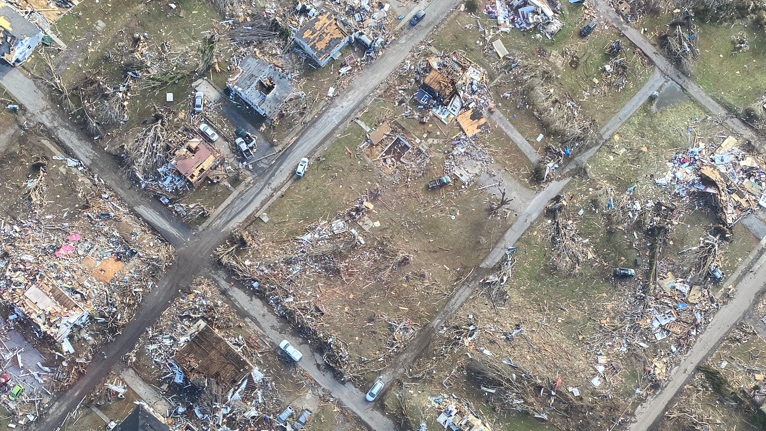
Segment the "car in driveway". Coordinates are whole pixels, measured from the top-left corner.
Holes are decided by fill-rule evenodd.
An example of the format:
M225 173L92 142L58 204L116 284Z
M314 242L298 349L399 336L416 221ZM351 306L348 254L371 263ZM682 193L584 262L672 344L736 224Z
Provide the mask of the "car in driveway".
M199 129L210 141L215 142L218 138L219 137L217 133L208 125L203 123L199 127Z
M423 10L419 10L410 20L410 25L413 26L417 25L424 17L425 16L425 12Z
M287 340L283 340L279 345L280 349L288 355L292 359L296 362L300 361L302 357L302 353L292 346Z
M203 109L203 102L204 96L202 92L196 92L195 94L194 107L194 113L201 113Z
M368 402L373 402L377 397L381 391L384 386L383 382L379 380L377 380L373 385L366 395L365 398Z
M296 169L296 175L300 178L301 178L305 175L307 167L309 160L306 158L302 158L304 159L301 159Z
M244 139L239 137L235 139L235 143L238 149L239 149L246 161L250 161L254 158L254 154L253 153L247 145Z

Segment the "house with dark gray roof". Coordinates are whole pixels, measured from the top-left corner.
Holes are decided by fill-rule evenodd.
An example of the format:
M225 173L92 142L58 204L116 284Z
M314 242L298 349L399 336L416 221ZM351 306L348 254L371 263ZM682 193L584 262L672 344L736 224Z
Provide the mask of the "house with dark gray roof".
M41 41L44 35L40 29L31 23L21 15L11 6L0 1L0 56L9 64L13 66L19 65L27 59Z
M122 422L113 429L113 431L170 431L168 426L150 412L141 404L138 404Z
M246 56L232 76L228 79L227 87L260 114L266 118L273 119L278 115L284 103L289 99L293 92L289 76L280 69L265 61Z

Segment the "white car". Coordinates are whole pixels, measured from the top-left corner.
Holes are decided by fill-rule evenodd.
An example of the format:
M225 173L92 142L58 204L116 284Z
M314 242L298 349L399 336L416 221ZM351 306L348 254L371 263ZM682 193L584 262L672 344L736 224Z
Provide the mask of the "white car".
M299 163L296 170L296 175L300 178L301 178L305 175L307 167L309 160L306 158L302 158Z
M292 346L287 340L283 340L279 346L286 354L296 362L300 361L302 357L302 353Z
M202 92L196 92L195 95L194 109L194 113L201 113L203 109L203 100L204 96Z
M384 386L383 382L379 380L374 383L374 384L365 397L368 402L373 402L379 394Z
M213 142L217 140L219 136L218 135L211 127L206 124L202 124L199 126L199 130Z

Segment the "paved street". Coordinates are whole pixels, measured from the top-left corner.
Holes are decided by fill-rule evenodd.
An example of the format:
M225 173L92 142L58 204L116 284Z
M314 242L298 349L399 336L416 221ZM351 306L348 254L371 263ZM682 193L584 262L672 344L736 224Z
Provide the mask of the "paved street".
M154 323L172 300L197 276L213 273L211 253L240 223L263 207L270 197L293 178L294 169L300 159L321 151L333 141L333 137L373 95L377 86L389 76L407 56L461 0L441 0L428 5L425 19L417 26L404 32L388 48L386 53L365 69L323 113L310 123L294 144L277 156L274 163L206 223L205 229L195 233L172 217L160 203L133 187L113 158L95 147L46 96L35 84L16 69L0 65L0 83L20 102L36 121L46 126L69 151L97 174L139 214L176 248L176 261L144 301L137 314L113 343L106 348L107 359L94 359L85 375L68 391L47 408L48 413L35 425L35 429L54 430L77 405L108 373L124 354L131 350L145 328ZM597 147L582 154L559 174L563 178L551 184L534 198L479 268L464 281L437 316L395 360L384 375L386 383L394 381L420 356L441 324L471 296L477 283L502 257L507 246L512 245L539 215L550 199L566 185L575 167L583 165L596 151ZM760 256L744 278L733 301L717 314L714 320L690 353L688 373L708 354L743 313L761 287L758 280L766 279L765 257ZM595 0L596 8L620 29L654 61L658 68L681 86L715 115L720 116L736 131L756 142L755 136L746 126L708 96L694 83L679 73L635 30L626 25L600 0ZM396 429L391 422L363 401L361 392L347 385L341 385L321 365L321 359L309 354L309 346L299 344L303 353L317 362L302 364L309 374L373 429ZM253 317L273 341L288 338L294 340L283 327L273 324L278 320L263 303L234 288L229 294L241 313ZM601 144L648 99L648 95L664 82L663 76L656 72L639 92L600 132ZM652 403L655 410L664 408L689 376L680 372ZM658 418L642 408L638 411L647 427ZM513 126L506 120L502 128L512 134Z
M261 207L273 193L293 177L295 167L300 159L331 143L331 134L351 118L354 112L399 65L416 45L422 41L460 0L448 0L434 3L427 8L427 16L418 26L407 30L389 46L384 54L359 74L350 86L319 116L310 124L293 145L279 155L275 163L244 192L223 209L217 211L205 230L194 234L184 225L175 220L160 203L139 192L124 178L113 157L95 149L89 141L29 78L16 69L0 65L0 82L24 107L34 119L48 128L65 148L97 174L141 216L176 248L176 260L151 293L146 296L136 315L112 344L106 347L107 358L96 358L90 365L85 375L68 391L55 400L47 409L47 414L35 425L36 429L53 430L60 426L66 417L89 392L104 378L123 355L132 349L141 334L156 321L168 305L195 277L209 272L212 252L236 226ZM348 393L332 394L342 401L354 402ZM360 418L374 428L381 424L365 416ZM327 372L325 378L319 383L332 381L332 375Z
M766 287L766 239L762 239L757 248L752 252L748 258L729 279L725 284L736 286L736 291L734 295L715 315L710 323L705 327L704 331L696 340L690 351L684 356L679 364L669 373L669 378L660 392L639 406L636 411L635 420L630 427L630 431L643 431L656 429L666 410L672 406L675 398L680 392L696 370L697 366L714 353L717 348L735 324L741 320Z
M653 62L657 68L672 80L677 83L692 97L713 115L722 119L733 131L754 143L762 151L766 149L765 145L748 126L738 119L737 114L730 112L704 92L701 88L688 77L676 69L640 32L623 21L616 11L603 0L593 0L592 4L604 20L615 26Z
M455 290L448 301L431 322L418 333L416 337L392 363L383 374L383 381L388 384L401 377L416 359L422 355L432 339L448 317L454 314L464 302L470 298L479 282L501 261L508 247L513 246L522 235L539 216L552 198L559 194L569 181L569 176L576 170L566 168L560 174L561 179L552 182L541 192L525 203L519 203L526 207L478 268ZM576 157L566 166L571 167L582 166L593 156L604 142L641 106L647 101L650 95L664 83L665 77L656 69L651 78L638 92L599 132L600 139L597 145Z

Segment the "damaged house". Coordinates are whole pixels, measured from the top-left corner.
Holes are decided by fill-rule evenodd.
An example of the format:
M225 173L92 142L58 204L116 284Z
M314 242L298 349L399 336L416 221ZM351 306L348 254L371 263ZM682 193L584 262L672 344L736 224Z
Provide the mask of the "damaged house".
M495 0L495 9L488 5L485 10L491 18L497 19L499 29L504 32L508 32L513 28L517 28L523 30L538 28L546 37L551 38L562 29L563 23L556 16L554 9L550 6L546 0Z
M72 298L52 281L45 280L25 287L11 288L2 292L2 297L5 302L12 306L14 312L26 318L36 329L56 342L61 344L64 350L71 353L75 351L69 342L68 337L73 328L84 324L88 319L89 313Z
M333 14L329 12L323 12L312 19L306 25L296 32L294 37L294 41L302 50L306 52L317 65L321 67L325 66L331 58L337 57L340 51L349 41L347 33L341 28Z
M176 353L174 360L179 365L190 380L196 377L207 379L213 379L227 391L239 383L250 373L254 370L254 366L203 320L199 320L192 328L189 342Z
M12 66L17 66L24 62L31 54L37 45L41 42L44 35L40 29L31 23L10 6L0 1L0 54L6 62Z
M434 106L431 112L444 123L448 124L456 117L460 118L463 107L469 107L474 111L469 117L477 126L481 126L487 121L478 118L482 106L486 106L484 94L486 95L485 72L469 60L458 53L452 53L437 57L431 57L420 63L419 68L420 76L425 76L418 91L414 96L416 101L424 104L430 100ZM476 132L470 133L466 130L467 136L473 136Z
M208 176L209 172L221 162L222 156L214 146L202 140L195 138L188 141L185 146L176 152L174 158L170 164L196 188Z
M269 119L273 119L277 117L283 105L292 95L293 89L288 75L280 69L262 60L250 57L246 57L232 76L228 79L227 86L232 92L239 97L261 115Z

